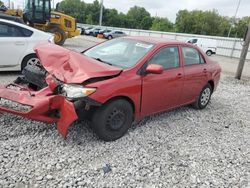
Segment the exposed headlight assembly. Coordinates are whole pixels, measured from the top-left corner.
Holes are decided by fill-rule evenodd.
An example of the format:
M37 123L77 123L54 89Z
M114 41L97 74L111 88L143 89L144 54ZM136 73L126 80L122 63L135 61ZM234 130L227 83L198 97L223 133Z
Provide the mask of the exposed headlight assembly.
M80 85L74 84L64 84L62 87L62 94L66 97L70 99L77 99L81 98L86 97L92 94L96 91L96 88L87 88Z

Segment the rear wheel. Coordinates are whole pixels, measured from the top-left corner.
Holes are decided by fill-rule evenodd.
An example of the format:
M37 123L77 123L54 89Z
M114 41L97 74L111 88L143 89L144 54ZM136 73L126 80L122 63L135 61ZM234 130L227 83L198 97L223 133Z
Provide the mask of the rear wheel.
M199 96L199 97L195 103L193 104L194 108L199 109L204 109L208 104L210 100L212 93L212 88L210 84L207 84L202 90Z
M110 40L113 38L110 34L108 37L109 41Z
M213 55L212 54L212 51L210 50L209 50L205 53L209 56Z
M36 55L37 54L31 54L27 56L23 59L21 66L21 72L27 65L36 66L40 66L40 64L41 66L40 61Z
M95 132L99 138L105 141L113 141L118 139L122 137L127 131L131 125L133 120L133 110L131 105L128 101L121 99L120 99L109 102L95 111L92 118L92 126Z
M57 27L53 27L55 28L51 28L47 31L54 34L54 40L56 44L62 46L64 44L67 37L66 38L66 34L61 28Z

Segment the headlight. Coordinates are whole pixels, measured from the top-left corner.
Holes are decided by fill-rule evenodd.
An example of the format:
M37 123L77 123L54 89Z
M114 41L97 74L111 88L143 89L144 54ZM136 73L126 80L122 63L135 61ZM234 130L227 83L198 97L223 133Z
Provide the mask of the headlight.
M66 95L64 96L71 99L76 99L85 97L90 95L96 91L96 88L86 88L80 85L72 84L64 84L62 88L62 94Z

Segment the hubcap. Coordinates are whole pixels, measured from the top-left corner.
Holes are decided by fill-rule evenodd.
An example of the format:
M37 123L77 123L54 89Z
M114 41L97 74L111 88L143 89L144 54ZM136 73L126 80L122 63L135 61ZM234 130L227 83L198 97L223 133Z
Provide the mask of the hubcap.
M38 58L32 58L28 60L27 65L34 66L40 66L40 62Z
M209 101L211 93L211 90L208 88L207 88L202 92L201 99L201 105L205 106Z
M118 129L122 128L123 125L126 119L125 116L124 112L120 111L121 110L114 109L112 113L108 116L107 123L107 127L112 130L120 130Z

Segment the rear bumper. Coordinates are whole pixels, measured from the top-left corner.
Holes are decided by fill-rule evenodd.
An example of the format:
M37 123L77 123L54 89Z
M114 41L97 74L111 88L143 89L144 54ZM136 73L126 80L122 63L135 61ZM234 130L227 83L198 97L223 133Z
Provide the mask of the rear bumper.
M65 138L67 137L68 129L73 122L78 119L75 109L74 104L66 99L60 95L52 95L51 88L47 87L37 92L27 90L26 88L22 88L21 86L12 84L7 86L0 86L0 97L1 101L0 106L0 111L14 114L31 119L48 123L57 123L57 128L60 134ZM16 108L10 107L12 106L5 105L5 102L15 103L15 107L18 105L22 108ZM58 117L55 115L58 111L60 115Z

